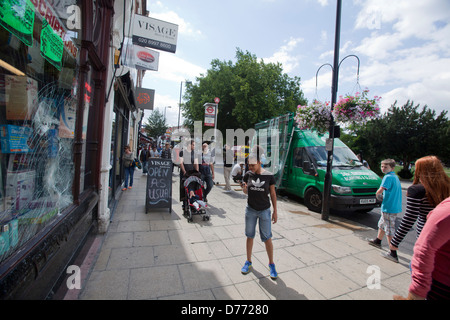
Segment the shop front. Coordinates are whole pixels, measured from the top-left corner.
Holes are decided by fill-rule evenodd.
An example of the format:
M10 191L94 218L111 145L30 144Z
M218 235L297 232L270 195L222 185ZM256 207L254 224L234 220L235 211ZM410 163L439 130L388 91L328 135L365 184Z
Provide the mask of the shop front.
M109 37L113 12L112 1L78 0L55 1L39 0L2 0L0 7L0 244L0 299L40 299L51 298L52 291L91 231L95 231L98 206L104 108L109 56Z

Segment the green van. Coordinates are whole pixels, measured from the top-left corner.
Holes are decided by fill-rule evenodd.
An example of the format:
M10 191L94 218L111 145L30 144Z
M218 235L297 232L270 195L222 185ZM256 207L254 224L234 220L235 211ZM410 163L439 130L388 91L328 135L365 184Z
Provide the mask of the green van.
M296 195L304 199L305 204L311 211L320 212L322 208L322 196L326 171L327 159L326 143L329 133L322 135L310 130L302 130L296 126L293 112L285 115L255 124L256 133L252 141L252 146L258 144L266 150L264 167L275 175L277 189ZM381 183L380 177L361 163L353 152L339 139L335 137L332 167L332 184L330 202L330 208L337 210L367 212L382 204L376 200L375 194Z

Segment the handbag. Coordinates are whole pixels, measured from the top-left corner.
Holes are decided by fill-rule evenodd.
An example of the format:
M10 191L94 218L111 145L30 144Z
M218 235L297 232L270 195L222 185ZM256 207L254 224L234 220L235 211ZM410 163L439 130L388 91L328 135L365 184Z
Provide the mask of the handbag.
M135 158L133 162L133 165L139 169L143 168L142 167L141 162L140 163L139 159Z

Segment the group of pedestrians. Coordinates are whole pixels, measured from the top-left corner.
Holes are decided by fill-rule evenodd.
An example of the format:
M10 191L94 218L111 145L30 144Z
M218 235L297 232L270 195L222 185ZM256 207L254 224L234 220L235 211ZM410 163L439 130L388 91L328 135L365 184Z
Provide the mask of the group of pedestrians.
M182 150L179 152L180 182L180 200L184 192L182 182L185 177L192 172L197 172L201 174L201 180L205 182L206 184L205 192L204 197L204 201L207 202L207 196L213 188L215 175L214 172L214 157L207 143L202 144L202 152L200 156L195 154L195 141L191 140L187 145L186 150Z
M395 161L391 159L381 161L381 169L384 175L380 187L376 193L377 198L382 201L377 237L368 241L369 245L382 249L381 243L386 235L390 251L382 254L385 258L398 263L398 248L406 235L417 221L417 238L411 263L411 282L407 298L395 295L394 299L450 299L450 179L445 172L441 162L436 156L427 156L417 160L415 164L415 174L413 182L407 191L405 212L398 228L395 228L395 222L398 214L402 212L402 191L400 181L394 171ZM269 263L270 277L274 280L278 277L274 262L271 224L277 222L277 201L274 175L262 166L263 149L257 146L252 149L247 159L247 170L244 171L244 163L235 163L233 151L225 145L223 156L224 164L225 192L231 191L230 178L239 183L247 197L245 213L246 260L241 270L242 274L248 274L252 267L252 252L257 223L261 240L265 245ZM184 193L182 180L190 171L198 172L206 184L204 201L207 197L214 185L214 156L206 143L202 145L202 155L195 156L195 141L191 140L184 152L180 150L180 196ZM125 190L132 187L134 167L130 169L133 158L130 148L127 146L123 157L125 169ZM161 153L161 157L171 157L171 149L166 144L166 149ZM141 159L143 166L147 159L146 152L141 152ZM127 177L130 177L130 185L127 184Z
M263 168L261 161L263 154L262 148L256 146L248 157L248 166L249 170L239 179L243 192L248 196L247 205L245 209L245 224L246 246L247 259L241 269L241 273L248 274L252 267L252 256L253 242L256 232L256 225L259 224L259 232L261 240L265 245L269 263L270 277L275 280L278 276L273 259L273 249L271 224L277 222L277 207L275 185L275 180L273 174ZM184 193L182 179L192 171L199 171L202 176L202 180L206 182L205 201L214 184L214 157L206 143L202 145L202 157L195 156L195 141L191 140L188 144L186 150L180 152L180 197ZM225 191L231 191L230 178L232 174L234 161L234 156L229 146L225 146L224 151L224 163ZM241 164L234 164L237 166L242 169ZM273 208L271 211L271 204Z
M124 153L122 159L122 163L124 170L124 188L122 188L122 191L126 191L128 189L132 189L134 177L134 172L136 167L136 163L137 157L132 151L129 145L124 147ZM170 144L166 142L165 148L158 153L157 149L155 145L142 148L139 153L139 159L143 170L143 174L147 174L148 168L148 160L151 158L159 158L172 159L172 150Z
M380 248L382 240L386 235L390 251L382 254L385 258L398 263L397 251L401 242L417 221L417 238L411 263L411 283L407 297L394 296L395 299L450 299L450 179L446 173L440 160L434 156L426 156L417 160L415 164L415 173L413 183L407 190L406 205L406 210L399 227L395 228L396 215L402 212L402 192L399 179L394 172L395 161L391 159L381 161L381 168L384 175L381 185L376 194L378 199L382 200L381 215L378 225L378 233L376 238L368 241L370 245Z

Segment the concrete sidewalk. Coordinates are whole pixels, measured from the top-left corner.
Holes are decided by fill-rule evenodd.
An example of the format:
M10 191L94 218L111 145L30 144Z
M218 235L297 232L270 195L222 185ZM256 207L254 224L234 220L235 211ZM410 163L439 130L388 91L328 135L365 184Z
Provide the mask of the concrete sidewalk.
M376 230L331 216L329 221L322 221L319 214L311 212L302 204L282 198L278 199L278 223L273 226L274 260L280 277L275 281L270 279L267 256L264 245L257 234L254 242L253 269L248 275L242 275L240 270L246 259L244 227L244 209L246 205L246 196L240 191L224 192L223 186L215 186L208 197L210 220L204 221L196 215L192 224L183 217L179 196L179 176L176 168L173 175L173 201L172 214L166 209L145 213L145 193L146 177L140 169L135 172L133 189L125 191L122 195L107 233L96 238L89 254L92 264L84 263L82 267L82 290L69 290L66 299L114 299L127 300L142 299L237 300L248 299L257 300L280 299L349 299L360 300L391 299L394 294L407 295L410 279L409 264L411 257L399 251L399 264L389 261L381 256L381 251L367 244L365 238L376 236ZM367 284L375 286L378 273L380 277L380 287L370 289ZM216 173L216 181L223 183L223 176ZM386 240L383 249L387 249Z

